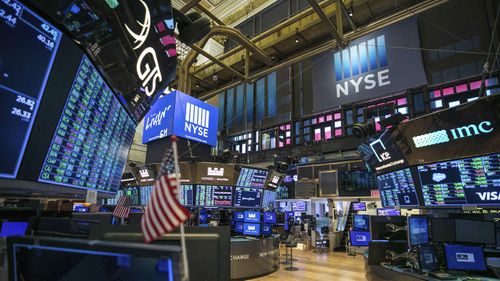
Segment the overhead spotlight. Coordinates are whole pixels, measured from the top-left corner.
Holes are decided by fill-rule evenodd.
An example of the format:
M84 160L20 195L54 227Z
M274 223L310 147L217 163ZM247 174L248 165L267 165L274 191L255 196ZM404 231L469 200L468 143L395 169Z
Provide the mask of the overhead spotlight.
M299 43L299 37L297 36L295 40L296 43Z
M349 11L349 16L352 17L354 13L353 2L352 0L351 3Z
M199 88L201 86L198 84L196 84L196 88Z

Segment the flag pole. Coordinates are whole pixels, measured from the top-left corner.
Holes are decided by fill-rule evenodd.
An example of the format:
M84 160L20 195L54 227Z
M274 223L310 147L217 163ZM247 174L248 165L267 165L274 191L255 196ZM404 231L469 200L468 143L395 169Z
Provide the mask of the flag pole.
M182 280L185 281L190 281L189 272L186 244L184 228L184 223L181 223L180 227L181 241L182 254L183 262L184 276ZM174 134L171 138L172 142L172 148L174 156L175 172L176 180L177 182L177 186L180 190L180 171L178 159L177 142L177 138ZM178 199L180 202L180 192L178 192L177 197L178 195Z

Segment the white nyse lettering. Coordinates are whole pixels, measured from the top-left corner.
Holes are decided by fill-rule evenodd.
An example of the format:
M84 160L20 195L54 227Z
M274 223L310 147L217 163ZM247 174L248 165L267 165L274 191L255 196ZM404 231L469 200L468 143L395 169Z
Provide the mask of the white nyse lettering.
M149 10L147 5L143 0L139 0L143 5L145 9L145 14L143 23L136 21L141 28L141 30L138 34L134 33L125 23L125 27L129 34L134 40L135 45L136 44L133 48L134 50L139 48L143 45L147 38L150 30L151 20L151 18Z
M387 69L385 70L383 70L377 73L378 77L379 86L383 86L388 85L391 83L388 79L389 79L389 74L388 76L389 70ZM385 80L387 81L384 81Z
M155 51L152 47L148 47L143 51L139 57L137 62L136 69L138 75L142 82L142 86L144 87L147 96L151 96L156 90L156 80L161 83L162 77L159 66ZM154 63L152 70L149 63L144 63L144 71L140 70L144 59L149 54ZM151 78L152 80L152 85L149 85Z

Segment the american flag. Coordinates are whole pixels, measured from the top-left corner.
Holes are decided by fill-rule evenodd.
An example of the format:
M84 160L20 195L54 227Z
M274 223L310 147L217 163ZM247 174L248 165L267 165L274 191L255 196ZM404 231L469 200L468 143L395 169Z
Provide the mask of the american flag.
M128 217L130 212L131 206L131 200L129 196L121 196L119 199L117 204L113 212L113 216L124 219Z
M147 243L157 239L163 234L172 231L184 223L189 217L189 213L187 209L181 205L178 199L178 191L179 183L175 171L175 161L174 157L178 157L174 153L172 148L168 148L166 152L161 164L158 178L155 183L148 203L141 221L142 230Z

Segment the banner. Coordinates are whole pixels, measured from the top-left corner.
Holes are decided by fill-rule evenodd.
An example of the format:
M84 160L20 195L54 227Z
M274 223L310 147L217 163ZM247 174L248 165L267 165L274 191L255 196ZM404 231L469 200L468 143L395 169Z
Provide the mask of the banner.
M427 84L426 78L421 55L417 19L413 17L379 30L350 42L345 49L334 52L323 53L315 57L312 62L313 108L315 112L326 110L346 104L396 93L411 88Z

